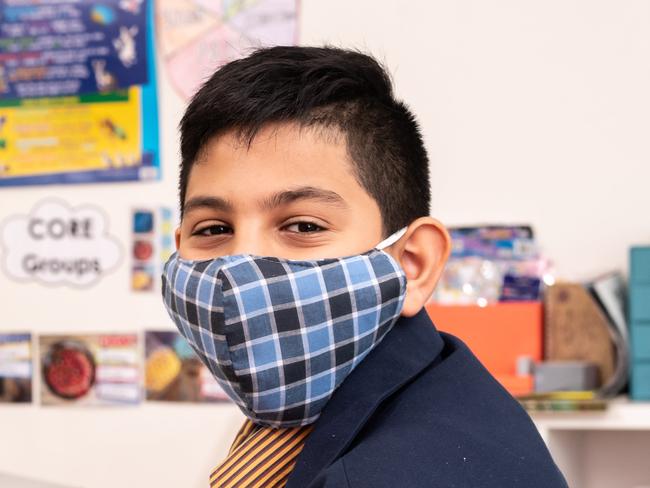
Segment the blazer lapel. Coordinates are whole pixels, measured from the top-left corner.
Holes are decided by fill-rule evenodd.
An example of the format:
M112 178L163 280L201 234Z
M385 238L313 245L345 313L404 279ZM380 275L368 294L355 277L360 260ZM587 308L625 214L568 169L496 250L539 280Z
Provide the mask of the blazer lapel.
M307 438L305 445L287 482L286 488L305 488L324 469L328 467L350 444L381 402L418 374L438 357L443 347L443 341L424 309L414 317L400 319L382 341L354 370L335 392L314 425L314 429Z

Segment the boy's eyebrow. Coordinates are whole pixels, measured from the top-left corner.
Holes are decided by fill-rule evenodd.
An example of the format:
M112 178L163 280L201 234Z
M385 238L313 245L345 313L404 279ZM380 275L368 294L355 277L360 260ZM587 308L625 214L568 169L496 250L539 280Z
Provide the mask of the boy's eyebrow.
M260 203L260 207L264 209L272 209L300 200L318 200L347 209L348 206L342 197L337 193L332 191L310 186L306 186L276 193L265 199ZM206 208L213 210L228 212L233 211L234 205L229 201L223 198L216 196L199 195L191 198L184 205L183 213L185 214L197 209Z
M212 196L197 196L189 199L184 206L184 213L201 208L208 208L212 210L229 211L233 210L233 205L227 200L220 197Z
M265 209L271 209L294 202L298 200L319 200L340 207L347 208L348 206L343 198L337 193L332 191L310 186L306 186L279 192L262 201L260 206Z

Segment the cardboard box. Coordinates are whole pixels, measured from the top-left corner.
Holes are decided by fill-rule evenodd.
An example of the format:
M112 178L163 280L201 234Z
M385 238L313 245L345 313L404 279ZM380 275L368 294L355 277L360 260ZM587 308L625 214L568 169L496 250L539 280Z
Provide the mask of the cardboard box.
M602 309L583 285L574 283L557 283L547 289L545 305L545 355L547 360L556 361L572 361L576 360L590 362L597 365L599 372L599 386L607 384L615 373L616 367L616 353L610 330L609 320Z

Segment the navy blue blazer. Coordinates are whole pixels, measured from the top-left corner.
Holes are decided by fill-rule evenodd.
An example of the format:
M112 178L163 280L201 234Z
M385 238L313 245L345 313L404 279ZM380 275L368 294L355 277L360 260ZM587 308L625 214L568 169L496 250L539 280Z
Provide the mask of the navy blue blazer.
M364 359L335 392L315 424L288 480L286 488L417 488L421 487L488 488L566 488L567 484L556 466L530 418L515 400L503 389L459 339L436 330L426 312L422 311L413 318L401 318L378 346Z

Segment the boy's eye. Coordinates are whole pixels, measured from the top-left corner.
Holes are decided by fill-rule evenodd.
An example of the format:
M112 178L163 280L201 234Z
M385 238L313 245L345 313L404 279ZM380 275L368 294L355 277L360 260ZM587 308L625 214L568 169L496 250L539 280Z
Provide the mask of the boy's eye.
M225 225L219 224L212 225L200 228L191 234L197 236L211 236L225 234L233 234L233 229Z
M297 222L288 225L284 228L290 232L303 233L307 233L316 232L324 230L324 228L312 222Z

